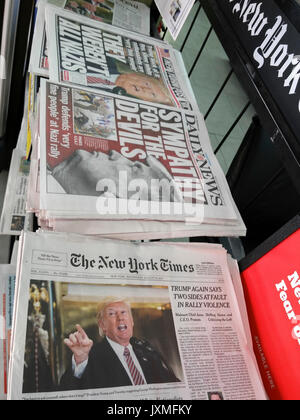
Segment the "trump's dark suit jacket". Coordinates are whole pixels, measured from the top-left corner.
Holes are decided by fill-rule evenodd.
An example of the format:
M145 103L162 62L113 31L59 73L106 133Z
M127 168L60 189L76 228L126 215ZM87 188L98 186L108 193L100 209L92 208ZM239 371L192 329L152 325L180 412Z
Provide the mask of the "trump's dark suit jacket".
M88 364L84 373L81 379L74 378L71 365L61 379L60 386L61 390L65 390L105 388L125 386L133 385L127 373L119 359L106 339L94 345L90 352ZM158 352L146 341L137 339L133 337L130 341L137 358L141 366L146 380L148 384L161 383L180 382L172 370L167 366Z

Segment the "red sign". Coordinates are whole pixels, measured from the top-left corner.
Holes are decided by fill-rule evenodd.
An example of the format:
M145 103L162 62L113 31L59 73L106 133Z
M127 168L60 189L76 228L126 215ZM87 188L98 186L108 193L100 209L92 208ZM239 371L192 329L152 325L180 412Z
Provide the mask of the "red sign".
M271 399L300 400L300 265L300 229L297 230L264 255L242 272L242 279L245 292L255 352L267 393Z

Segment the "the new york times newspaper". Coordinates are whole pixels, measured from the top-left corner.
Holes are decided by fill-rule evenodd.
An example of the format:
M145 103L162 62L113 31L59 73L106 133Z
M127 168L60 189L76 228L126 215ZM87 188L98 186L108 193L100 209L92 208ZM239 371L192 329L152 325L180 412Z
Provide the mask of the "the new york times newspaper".
M14 326L14 341L10 368L9 399L104 399L108 400L169 399L222 399L227 400L264 399L265 396L239 307L240 292L236 295L227 263L227 253L221 246L205 244L168 244L156 243L140 244L92 239L85 236L26 233L22 239L22 260L17 281L17 311ZM128 350L134 359L135 371L130 370L126 361Z
M31 72L45 77L49 77L49 66L48 49L45 24L45 8L48 3L70 11L103 23L110 24L143 34L149 36L150 34L150 10L146 5L130 0L119 0L103 2L95 6L92 2L80 0L40 0L37 5L37 15L36 19L29 67Z
M170 105L185 109L197 108L195 99L191 92L190 85L176 52L171 46L158 40L140 35L95 21L48 5L45 11L48 40L48 48L50 77L51 81L62 82L95 88L156 103Z
M93 215L98 218L172 220L185 220L189 217L199 221L233 224L237 223L237 215L233 206L233 201L225 177L212 151L206 127L201 114L103 92L60 85L42 79L41 92L41 165L40 208L49 212L80 213L84 216Z

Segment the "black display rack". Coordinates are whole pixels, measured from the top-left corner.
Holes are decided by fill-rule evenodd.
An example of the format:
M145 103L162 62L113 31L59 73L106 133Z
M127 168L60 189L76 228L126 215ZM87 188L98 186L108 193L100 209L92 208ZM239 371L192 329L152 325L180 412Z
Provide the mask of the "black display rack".
M4 107L5 117L1 131L0 142L0 170L9 168L12 151L17 142L21 126L24 109L24 100L26 80L33 30L35 4L35 0L29 0L23 1L17 0L3 1L0 2L1 40L4 44L4 38L3 33L5 32L7 43L11 41L8 37L14 37L15 39L12 45L2 45L2 47L11 49L12 53L9 62L5 63L6 79L1 81L4 85L5 97L0 98L4 103ZM8 22L4 20L5 15L9 17ZM7 28L7 24L13 25L13 27Z

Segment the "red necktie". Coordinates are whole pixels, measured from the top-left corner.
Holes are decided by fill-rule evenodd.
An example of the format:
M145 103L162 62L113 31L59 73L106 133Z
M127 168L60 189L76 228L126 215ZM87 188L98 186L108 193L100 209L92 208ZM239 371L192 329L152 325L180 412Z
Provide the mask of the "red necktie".
M115 83L109 82L111 81L99 77L93 76L87 76L87 80L88 84L99 84L111 86L115 85Z
M140 385L145 384L145 383L140 373L134 363L129 350L127 347L125 347L124 352L124 356L130 372L134 385Z

